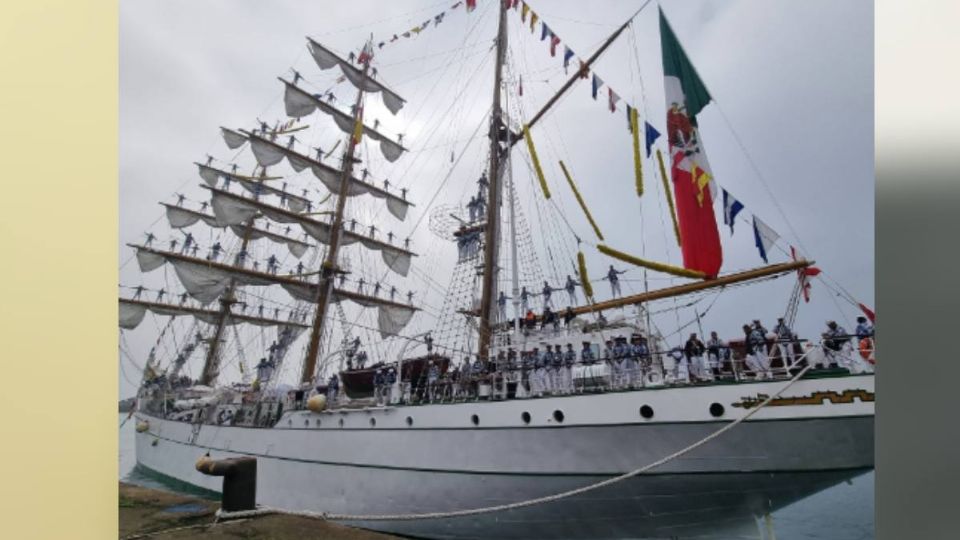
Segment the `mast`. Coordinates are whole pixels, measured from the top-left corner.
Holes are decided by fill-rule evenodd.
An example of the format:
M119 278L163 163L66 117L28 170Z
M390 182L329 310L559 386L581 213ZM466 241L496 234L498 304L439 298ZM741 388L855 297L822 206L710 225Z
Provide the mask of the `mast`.
M484 261L482 280L482 294L481 298L478 355L485 360L488 356L491 338L493 303L496 286L497 262L500 202L500 153L499 134L502 117L501 98L502 71L506 50L507 10L505 2L499 2L499 15L492 114L490 121L490 172L485 230Z
M316 367L324 321L334 282L334 278L338 270L337 257L343 232L343 217L353 166L355 149L357 142L355 136L351 133L344 155L342 167L341 181L336 208L332 225L328 253L321 267L316 310L306 357L304 363L300 383L308 383L312 381L314 371ZM369 66L369 59L364 65L352 117L352 125L356 126L362 115L363 88L367 81Z
M221 296L219 300L221 307L216 329L210 345L201 376L201 384L211 386L219 371L219 360L220 344L222 340L227 318L230 314L231 307L236 301L235 296L236 280L231 278L225 294ZM248 245L256 216L253 216L246 222L241 244L240 253L245 253ZM263 183L263 177L257 179L257 183ZM264 176L266 176L266 169L263 168Z

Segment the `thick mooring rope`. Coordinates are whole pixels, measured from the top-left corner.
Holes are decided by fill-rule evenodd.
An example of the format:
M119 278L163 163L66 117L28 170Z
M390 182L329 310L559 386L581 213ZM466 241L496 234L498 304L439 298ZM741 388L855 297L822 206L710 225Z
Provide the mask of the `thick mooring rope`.
M728 424L700 440L659 460L642 467L618 476L589 485L548 496L507 504L472 509L414 514L400 514L358 515L286 510L264 507L248 511L226 512L220 510L216 513L217 519L228 519L243 518L271 514L283 514L318 519L340 521L404 521L463 517L517 509L552 502L605 487L639 475L678 458L702 446L737 426L757 413L803 377L814 365L809 364L781 388L740 418Z

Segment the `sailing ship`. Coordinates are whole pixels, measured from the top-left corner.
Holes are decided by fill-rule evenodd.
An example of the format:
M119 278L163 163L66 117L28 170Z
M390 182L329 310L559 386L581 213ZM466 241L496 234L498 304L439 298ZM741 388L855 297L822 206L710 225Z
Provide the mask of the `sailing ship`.
M369 169L387 170L408 151L408 142L382 128L373 111L397 115L407 102L376 74L376 53L384 45L369 39L359 53L342 54L309 37L306 45L319 73L336 73L355 93L351 108L342 107L298 72L280 79L286 118L272 123L256 119L244 128L220 128L232 160L198 162L200 205L182 195L162 206L173 233L165 245L152 234L131 245L142 273L172 269L182 291L133 287L118 300L121 332L136 329L150 313L159 322L155 345L144 364L137 405L136 457L142 469L215 492L220 480L196 472L197 459L251 456L258 458L258 503L275 508L363 516L457 511L526 501L597 483L654 462L743 417L810 364L824 364L805 372L786 392L733 430L649 472L596 490L532 506L476 515L412 520L349 520L350 524L419 538L661 538L698 534L762 514L873 469L874 377L850 359L840 368L828 361L851 353L792 338L784 348L766 334L762 346L729 340L710 366L692 365L670 344L684 327L664 331L653 321L650 305L664 299L683 298L776 277L798 278L787 302L786 323L793 322L812 262L803 258L733 273L723 273L713 208L717 196L696 125L696 114L710 99L660 11L668 112L663 129L670 170L661 156L652 176L661 179L684 262L682 267L649 261L608 247L570 175L566 179L600 241L597 254L685 280L673 286L603 299L593 292L582 250L575 266L584 301L552 316L543 312L552 291L545 279L518 196L512 158L526 146L541 202L552 197L532 142L538 122L570 87L589 78L593 64L630 24L619 27L533 117L509 106L516 90L505 78L509 12L520 11L533 27L537 15L522 1L491 2L498 13L492 104L485 122L489 162L467 207L437 205L387 178L374 180ZM391 233L419 209L433 233L458 250L447 288L407 240ZM390 284L414 272L443 296L439 315L416 295ZM530 351L560 349L572 343L591 352L557 368ZM640 140L650 133L627 107L635 153L637 192L643 194ZM606 351L603 344L628 337L647 351L638 355ZM325 151L309 134L332 126L338 135ZM747 362L758 346L773 353L769 367ZM416 335L406 331L416 316L429 321L433 329ZM238 172L242 156L254 159L249 174ZM514 318L506 318L505 300L511 300ZM209 233L202 254L197 237ZM554 48L558 39L541 23Z

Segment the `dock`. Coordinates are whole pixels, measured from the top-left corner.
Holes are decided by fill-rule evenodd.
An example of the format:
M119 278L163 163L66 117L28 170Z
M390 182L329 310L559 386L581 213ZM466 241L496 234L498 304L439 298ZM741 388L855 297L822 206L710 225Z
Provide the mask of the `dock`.
M400 540L398 537L350 527L320 520L284 515L268 515L254 518L219 522L214 524L216 510L221 506L219 502L119 482L119 540L193 540L235 540L239 538L250 539L295 540L318 538L337 540Z

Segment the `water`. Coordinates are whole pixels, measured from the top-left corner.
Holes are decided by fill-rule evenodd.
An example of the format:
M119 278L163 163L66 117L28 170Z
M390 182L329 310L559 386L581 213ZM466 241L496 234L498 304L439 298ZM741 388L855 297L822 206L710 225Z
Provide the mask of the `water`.
M835 486L776 511L772 514L773 528L777 540L874 540L874 493L875 475L872 471ZM134 442L135 422L132 418L119 431L119 474L122 481L157 489L177 490L135 467L136 463ZM773 540L763 536L758 526L758 531L735 538ZM118 423L122 423L126 417L125 413L119 415Z

